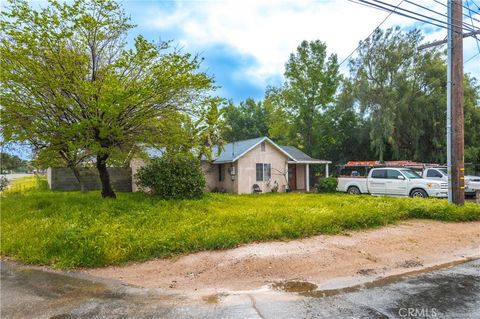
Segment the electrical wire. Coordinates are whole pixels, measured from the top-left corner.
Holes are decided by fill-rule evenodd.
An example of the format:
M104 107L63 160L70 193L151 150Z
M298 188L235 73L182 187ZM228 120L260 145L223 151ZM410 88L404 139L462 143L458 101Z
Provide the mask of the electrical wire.
M470 18L473 24L473 20L470 8L469 7L469 1L467 0L466 3L469 13ZM479 51L479 55L480 53L480 45L478 37L474 34L474 38L476 39L476 44Z
M402 13L396 10L395 14L404 16L426 23L433 25L438 27L447 29L449 27L447 26L459 28L466 31L474 31L474 29L469 26L466 28L460 26L454 25L444 21L424 15L407 9L400 8L398 9L408 13ZM382 6L384 5L393 7L394 5L377 0L372 0L374 3L364 0L357 0L364 3L383 9L392 11L387 7ZM421 18L416 17L411 14L421 17ZM428 19L430 20L423 20Z
M448 5L444 3L437 0L432 0L435 2L447 8L448 8ZM480 13L472 10L473 13L477 15L480 14ZM463 8L467 9L463 4L462 5ZM464 16L468 16L464 13L463 14ZM480 7L478 7L478 5L477 6L479 9L480 11ZM477 21L479 20L474 19Z
M468 63L469 62L475 58L476 57L480 55L480 52L476 54L465 61L464 64Z
M408 0L406 0L404 1L415 6L421 8L425 10L439 15L445 18L449 18L448 17L446 14L438 12L434 10L424 6ZM460 22L465 26L468 27L473 28L472 31L476 28L473 22L473 19L470 14L471 21L472 19L472 24L465 23L464 21L459 20L455 18L451 18L453 21ZM468 0L467 2L467 7L468 5ZM474 19L477 21L479 20Z
M472 0L471 1L480 11L480 6L477 4ZM477 12L477 14L478 14L478 13Z
M440 28L447 29L448 29L446 25L441 25L421 19L403 13L397 12L395 12L392 10L381 6L368 3L368 4L363 0L357 0L361 2L359 2L351 0L348 0L351 2L368 7L383 11L394 13L417 21L422 22L436 26Z
M372 36L375 31L376 30L382 26L385 22L395 11L404 1L405 0L401 0L393 11L390 11L389 13L380 23L365 39L367 39L371 36ZM343 59L339 65L339 67L346 61L360 48L361 44L359 44L347 57ZM356 3L356 2L349 0L350 1L354 3Z

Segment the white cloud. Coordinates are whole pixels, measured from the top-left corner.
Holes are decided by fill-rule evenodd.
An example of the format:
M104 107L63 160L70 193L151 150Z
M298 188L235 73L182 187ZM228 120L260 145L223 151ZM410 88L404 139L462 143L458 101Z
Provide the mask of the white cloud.
M164 11L151 8L142 21L136 21L141 27L162 30L174 30L181 37L176 39L188 49L205 51L219 44L228 46L239 53L254 57L256 64L242 71L243 75L262 85L267 85L270 78L277 77L283 73L285 62L301 41L319 39L326 42L329 53L337 53L341 62L385 17L389 13L370 8L344 0L271 0L245 0L241 1L225 0L223 1L197 1L177 2L173 9ZM398 25L402 27L411 27L416 22L407 18L392 14L382 27ZM446 34L446 30L435 30L423 24L418 24L425 29L427 40L443 39ZM465 71L480 77L480 56L465 66ZM473 39L465 40L465 59L479 52ZM445 7L433 2L422 4L440 12L445 12ZM405 2L401 5L416 10ZM398 4L398 1L389 0L390 3Z

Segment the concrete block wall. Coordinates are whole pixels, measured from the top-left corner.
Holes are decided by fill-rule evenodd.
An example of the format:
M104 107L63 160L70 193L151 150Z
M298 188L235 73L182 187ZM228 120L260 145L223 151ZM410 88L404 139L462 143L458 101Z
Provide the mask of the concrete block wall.
M80 190L80 185L77 180L71 169L67 168L48 168L47 173L47 180L51 190L56 190L69 191ZM132 192L132 172L131 168L116 168L112 167L108 169L112 186L115 191L124 192ZM101 190L101 184L98 172L95 168L79 168L80 177L84 184L86 190Z

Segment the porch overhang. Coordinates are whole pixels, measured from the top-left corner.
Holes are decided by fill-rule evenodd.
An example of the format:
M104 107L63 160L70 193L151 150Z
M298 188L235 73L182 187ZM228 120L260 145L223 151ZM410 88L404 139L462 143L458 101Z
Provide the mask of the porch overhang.
M311 160L309 161L287 161L288 164L329 164L333 163L331 161L323 160Z
M305 165L305 177L306 191L309 192L310 190L310 182L309 165L325 165L325 177L329 177L329 164L333 163L332 162L327 160L321 160L312 159L308 160L290 160L286 162L286 171L288 172L288 165L293 165L298 164ZM288 182L288 174L287 175L287 184Z

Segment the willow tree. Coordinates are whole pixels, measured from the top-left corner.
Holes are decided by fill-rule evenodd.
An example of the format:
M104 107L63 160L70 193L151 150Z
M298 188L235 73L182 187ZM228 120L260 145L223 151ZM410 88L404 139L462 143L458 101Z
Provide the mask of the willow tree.
M164 125L159 124L165 115L175 111L192 115L213 88L213 80L199 70L200 60L197 56L173 50L168 42L152 43L140 36L135 38L133 45L128 46L126 39L128 31L134 27L118 3L112 0L76 0L64 3L50 0L47 6L36 9L23 0L10 0L5 7L0 27L2 34L0 50L1 71L1 124L5 139L25 142L29 142L37 148L49 150L45 154L63 150L69 154L90 153L95 159L102 186L102 196L115 198L115 194L111 186L106 163L112 155L131 150L133 146L154 144L162 139Z

